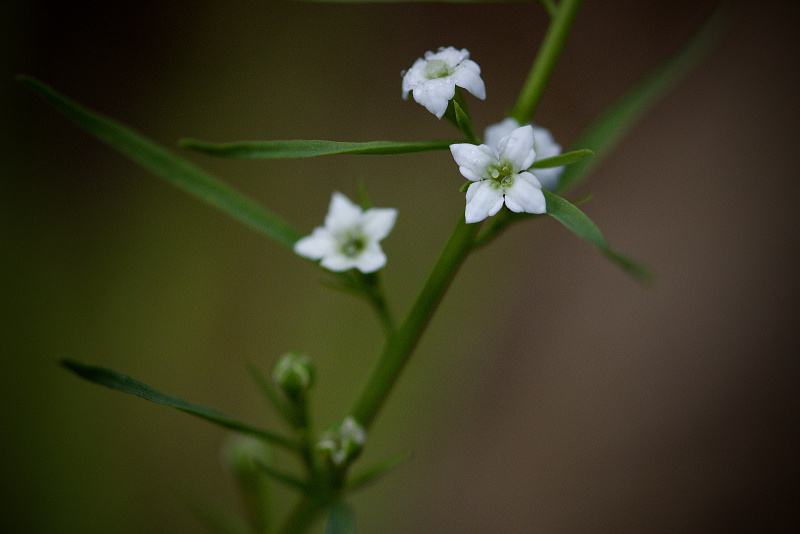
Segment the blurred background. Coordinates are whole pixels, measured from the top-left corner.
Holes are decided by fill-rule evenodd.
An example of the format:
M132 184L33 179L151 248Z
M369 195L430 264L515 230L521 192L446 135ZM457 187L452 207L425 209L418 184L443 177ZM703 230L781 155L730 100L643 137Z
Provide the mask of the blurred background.
M240 224L161 182L81 131L11 79L19 71L36 76L85 105L112 116L168 146L187 136L212 141L254 139L411 140L452 138L451 126L400 95L400 73L427 50L449 45L467 48L483 70L488 99L468 99L477 131L509 112L546 28L546 13L537 5L390 4L352 5L256 2L143 2L126 3L12 1L0 7L0 46L2 299L0 393L3 415L1 474L4 532L110 533L207 532L181 501L188 493L232 508L238 505L234 484L218 458L228 433L195 418L81 381L55 364L64 357L115 368L165 391L263 425L278 426L247 374L247 359L266 370L288 349L310 353L319 368L314 416L321 427L343 417L378 352L382 336L366 305L320 286L320 271ZM466 262L369 437L364 463L412 449L413 460L352 500L361 532L789 532L798 526L798 210L798 2L733 3L730 30L713 53L648 114L576 194L594 193L583 209L602 229L612 245L651 266L660 278L651 288L635 283L553 220L518 226ZM447 152L389 157L349 156L280 161L224 161L181 152L307 231L321 223L333 189L352 196L363 179L375 205L399 207L397 227L383 244L390 260L383 273L396 315L402 315L421 285L464 203L458 171ZM585 3L535 119L567 146L602 109L678 47L713 9L715 1L626 1Z

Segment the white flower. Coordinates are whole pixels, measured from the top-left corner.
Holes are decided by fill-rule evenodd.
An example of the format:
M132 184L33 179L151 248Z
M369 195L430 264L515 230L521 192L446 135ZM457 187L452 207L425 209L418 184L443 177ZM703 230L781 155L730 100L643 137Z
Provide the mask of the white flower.
M301 256L314 260L322 260L320 265L332 271L344 271L355 267L365 273L376 271L386 264L386 257L378 243L387 236L393 227L397 216L397 210L389 208L375 208L364 211L339 192L333 192L328 212L325 218L324 226L315 228L310 235L299 240L294 245L294 252Z
M425 53L425 57L417 59L411 69L403 72L402 89L402 97L407 100L409 92L413 92L413 98L439 118L443 116L447 108L448 102L455 96L455 86L461 87L480 99L486 99L484 81L480 77L480 68L475 62L469 59L469 53L465 48L459 51L453 47L441 48L435 53L429 51Z
M469 187L466 194L465 218L467 223L478 222L497 213L501 209L504 202L509 209L515 212L542 213L546 212L546 204L539 181L530 173L524 171L531 166L535 159L533 127L529 125L515 129L501 138L495 146L466 144L451 144L450 149L462 175L473 182Z
M534 135L534 149L536 153L535 161L561 155L561 146L555 142L553 136L547 129L532 124ZM484 143L494 147L501 138L520 126L514 118L508 118L503 121L487 127L484 133ZM564 166L536 169L532 171L543 188L552 192L557 188L560 177L564 170Z

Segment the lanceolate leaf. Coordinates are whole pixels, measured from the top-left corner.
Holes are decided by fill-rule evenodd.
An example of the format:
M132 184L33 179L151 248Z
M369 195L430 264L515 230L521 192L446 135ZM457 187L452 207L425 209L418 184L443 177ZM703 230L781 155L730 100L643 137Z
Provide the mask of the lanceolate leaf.
M382 476L399 465L408 460L411 456L411 452L407 451L388 458L351 476L348 480L345 489L349 492L356 491L372 484Z
M597 226L578 208L564 199L546 190L542 190L545 196L548 214L560 222L572 232L593 244L608 258L630 274L643 281L649 281L653 280L653 274L646 268L638 264L634 261L611 249Z
M562 175L557 192L564 191L575 186L592 171L616 145L621 139L652 106L673 87L694 67L709 54L722 35L726 26L725 7L720 7L692 37L689 41L672 56L652 71L609 107L574 143L574 147L585 147L594 151L595 156L566 168Z
M365 142L347 142L316 140L288 140L250 141L219 143L213 143L190 139L182 139L178 143L184 147L213 156L246 159L264 159L301 158L328 155L343 154L392 155L447 149L450 145L460 141L452 140L413 142L377 141Z
M458 128L470 142L478 144L478 140L474 133L471 119L467 113L455 99L453 103L457 125Z
M18 76L18 80L24 83L45 100L81 127L174 186L184 190L282 244L290 248L302 236L289 223L220 180L118 122L81 106L36 79L26 76Z
M577 150L569 152L556 156L535 161L531 167L532 168L548 168L568 165L580 161L586 157L593 155L592 150L586 149Z
M233 431L255 436L276 445L292 450L298 449L299 445L293 441L278 435L237 420L219 411L190 403L184 400L158 391L134 378L110 369L98 366L88 365L69 360L61 360L61 364L86 380L126 393L134 395L158 404L169 406L206 420Z

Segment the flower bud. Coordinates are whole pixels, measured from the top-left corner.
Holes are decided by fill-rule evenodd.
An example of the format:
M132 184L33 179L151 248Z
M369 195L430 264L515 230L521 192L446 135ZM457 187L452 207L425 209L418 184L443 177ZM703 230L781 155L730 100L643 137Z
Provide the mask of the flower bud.
M341 466L353 460L360 454L366 439L366 433L363 427L352 417L348 416L344 420L338 430L327 432L317 444L317 448L321 450L326 451L331 462L336 466Z
M286 395L290 400L295 400L303 396L313 384L315 375L315 369L309 357L305 355L296 353L287 353L278 361L273 370L272 377L275 383Z

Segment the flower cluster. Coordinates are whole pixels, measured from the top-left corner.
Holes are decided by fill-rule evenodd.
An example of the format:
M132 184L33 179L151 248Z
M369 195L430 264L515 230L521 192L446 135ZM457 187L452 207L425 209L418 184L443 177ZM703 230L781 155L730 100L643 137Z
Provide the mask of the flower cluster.
M510 211L540 214L546 212L546 201L542 189L555 190L564 167L543 168L530 172L535 161L559 155L562 151L548 130L534 125L521 126L516 120L509 118L486 128L483 144L456 143L450 149L462 175L472 182L466 192L465 219L467 223L476 223L496 214L505 205ZM378 243L389 234L396 220L397 210L388 208L363 210L338 192L334 192L323 226L315 228L311 234L295 242L294 251L303 257L320 261L321 266L332 271L344 271L355 268L364 273L374 272L385 265L387 259ZM480 67L470 59L466 49L443 47L436 52L426 52L423 58L418 58L409 70L402 73L402 97L407 100L409 94L438 118L444 116L450 102L455 96L457 85L480 99L485 99L485 85L480 76Z

